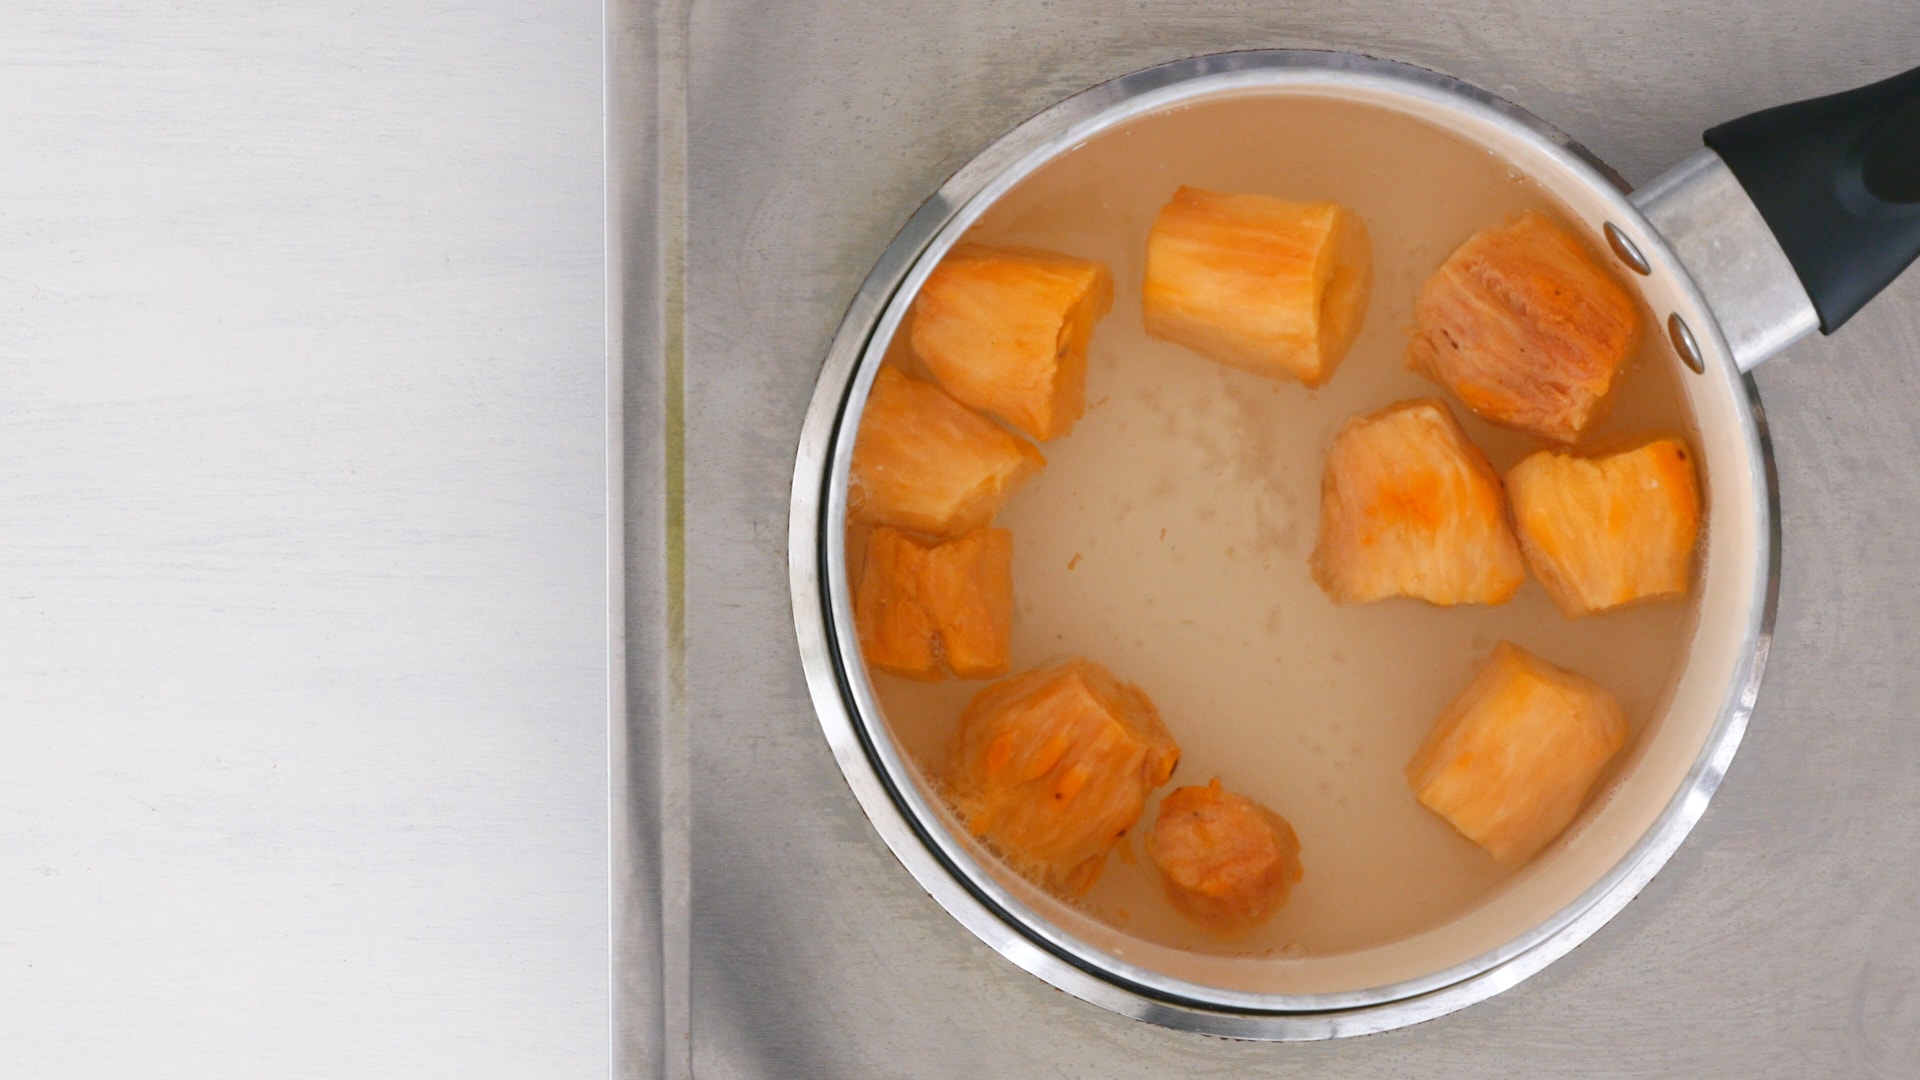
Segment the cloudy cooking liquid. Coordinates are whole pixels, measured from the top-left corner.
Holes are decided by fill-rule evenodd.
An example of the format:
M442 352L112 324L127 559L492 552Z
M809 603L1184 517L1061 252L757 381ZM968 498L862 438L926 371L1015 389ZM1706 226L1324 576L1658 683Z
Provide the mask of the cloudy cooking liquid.
M982 243L1030 246L1100 260L1114 271L1116 302L1091 341L1086 414L1069 436L1041 445L1049 464L998 516L1015 540L1014 672L1066 654L1087 655L1148 692L1184 753L1170 786L1160 789L1082 907L1134 935L1172 946L1258 955L1327 954L1384 943L1446 922L1478 904L1511 873L1415 801L1401 771L1439 713L1503 637L1600 682L1619 698L1640 733L1677 671L1691 605L1672 601L1568 621L1531 578L1508 605L1441 608L1408 599L1337 608L1309 577L1324 450L1343 421L1410 398L1446 395L1404 366L1415 295L1429 274L1474 231L1534 208L1566 220L1540 190L1486 152L1412 119L1368 106L1311 98L1226 100L1150 117L1062 156L999 201L968 237ZM1144 334L1139 300L1146 238L1154 216L1179 185L1346 203L1368 225L1376 274L1363 331L1330 382L1316 391L1234 370ZM1165 791L1215 778L1283 814L1300 837L1305 875L1280 913L1263 927L1226 939L1209 936L1172 909L1141 843ZM1649 325L1585 451L1690 430L1673 356ZM920 762L942 763L961 707L985 682L914 683L875 672L874 682L897 740ZM1449 398L1448 406L1501 473L1542 444L1481 422Z

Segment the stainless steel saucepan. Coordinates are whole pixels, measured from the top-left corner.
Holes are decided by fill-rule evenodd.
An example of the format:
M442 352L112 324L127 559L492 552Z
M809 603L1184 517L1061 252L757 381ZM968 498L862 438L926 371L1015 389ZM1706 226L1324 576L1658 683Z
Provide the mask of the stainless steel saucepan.
M1020 967L1093 1004L1172 1027L1254 1039L1317 1039L1386 1030L1445 1014L1511 987L1569 951L1619 911L1666 862L1704 811L1741 740L1767 659L1778 579L1778 502L1764 421L1749 370L1813 329L1832 333L1920 253L1920 69L1860 90L1758 113L1707 131L1704 148L1637 192L1558 130L1494 95L1425 69L1350 54L1265 50L1197 57L1130 74L1066 100L1009 132L954 175L909 220L861 287L829 352L801 437L791 505L789 560L799 649L823 730L856 797L886 843L919 883L968 930ZM1303 95L1334 98L1403 113L1485 149L1537 183L1616 257L1690 371L1683 380L1709 488L1697 618L1684 667L1629 770L1587 826L1512 889L1440 929L1372 950L1308 993L1254 965L1222 978L1219 966L1159 950L1118 950L1012 891L957 839L911 774L883 719L854 634L844 554L849 461L867 392L884 352L929 270L998 197L1063 153L1140 119L1209 100Z

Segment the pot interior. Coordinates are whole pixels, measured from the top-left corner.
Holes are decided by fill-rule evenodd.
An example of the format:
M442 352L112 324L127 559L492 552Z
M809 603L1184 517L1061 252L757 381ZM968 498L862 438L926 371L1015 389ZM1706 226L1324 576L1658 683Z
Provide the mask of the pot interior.
M824 526L833 627L858 721L903 806L957 875L1039 943L1149 992L1220 1007L1290 1010L1356 1006L1431 990L1493 967L1561 929L1612 890L1637 889L1697 815L1739 733L1729 729L1758 646L1771 505L1745 386L1671 256L1603 177L1564 148L1474 103L1397 80L1296 72L1177 85L1027 155L952 216L886 309L858 370L836 441ZM1070 904L1013 874L953 819L936 781L957 714L985 682L914 683L865 669L849 613L848 570L862 559L862 529L846 529L846 467L866 390L882 359L913 369L902 321L923 276L960 239L1051 249L1104 262L1115 271L1115 307L1093 336L1086 416L1070 436L1041 446L1051 464L1000 513L1015 539L1015 672L1066 652L1090 656L1148 691L1185 752L1179 772L1149 803L1136 834L1151 823L1159 793L1216 777L1287 816L1300 836L1306 875L1279 916L1255 932L1219 939L1172 913L1138 844L1117 853L1088 897ZM1581 452L1679 433L1698 451L1706 521L1690 598L1567 621L1533 581L1507 606L1441 609L1405 599L1340 609L1308 577L1324 449L1341 422L1406 398L1447 396L1403 365L1413 299L1425 277L1471 232L1535 207L1573 228L1643 302L1644 342L1621 381L1612 412ZM1330 383L1316 392L1229 369L1143 334L1139 304L1142 251L1153 215L1179 185L1346 202L1367 222L1375 249L1373 297L1362 334ZM1559 840L1518 870L1505 869L1412 800L1401 769L1437 715L1501 638L1605 684L1628 710L1635 734L1583 813ZM1500 471L1542 444L1486 424L1447 403ZM1687 372L1666 343L1665 318L1680 311L1710 355L1706 374ZM1607 221L1627 232L1654 267L1644 278L1611 259L1601 235Z

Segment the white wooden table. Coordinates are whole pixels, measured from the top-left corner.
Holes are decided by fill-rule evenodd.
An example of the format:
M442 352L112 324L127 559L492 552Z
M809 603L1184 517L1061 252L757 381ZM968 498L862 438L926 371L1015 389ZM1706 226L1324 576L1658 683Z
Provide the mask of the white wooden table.
M597 0L488 0L459 4L13 0L0 4L0 931L0 1077L576 1077L605 1075L608 1057L601 9Z

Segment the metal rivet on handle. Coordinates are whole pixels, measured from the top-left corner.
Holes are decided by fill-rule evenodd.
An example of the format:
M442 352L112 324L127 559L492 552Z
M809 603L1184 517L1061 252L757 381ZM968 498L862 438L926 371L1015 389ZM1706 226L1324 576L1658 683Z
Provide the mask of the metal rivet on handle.
M1705 374L1705 363L1696 341L1690 329L1677 312L1669 315L1668 326L1670 341L1685 364L1695 373Z
M1607 222L1603 228L1610 246L1620 260L1641 275L1646 276L1651 274L1650 265L1645 258L1624 232L1611 222Z

